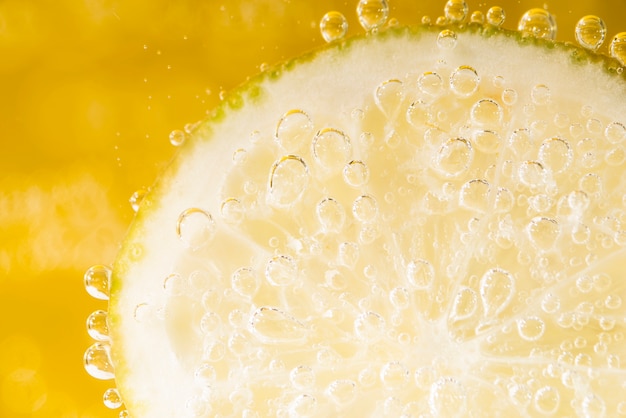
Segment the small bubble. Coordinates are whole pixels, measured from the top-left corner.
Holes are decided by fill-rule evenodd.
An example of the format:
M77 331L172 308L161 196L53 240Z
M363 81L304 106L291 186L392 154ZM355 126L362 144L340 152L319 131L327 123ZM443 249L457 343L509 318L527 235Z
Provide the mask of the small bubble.
M432 415L436 417L458 417L463 415L466 411L467 396L465 386L453 378L447 377L443 377L434 382L430 387L430 391L428 401L429 408Z
M452 30L448 29L444 29L438 34L437 41L437 45L440 49L445 50L451 50L455 48L457 43L457 33Z
M169 136L169 140L172 145L177 147L182 145L185 142L186 138L186 134L184 131L180 130L174 130L170 132Z
M525 36L530 36L538 38L542 38L552 40L556 38L557 27L555 19L546 9L534 8L524 13L518 24L518 30Z
M195 250L207 244L213 237L215 230L215 222L210 214L198 208L190 208L183 211L178 217L176 225L176 233L179 239L190 249Z
M553 415L558 410L560 402L560 395L558 389L554 387L550 386L545 386L538 389L535 393L533 399L533 405L536 410L540 413L546 415Z
M103 310L97 310L92 313L89 316L86 323L87 331L91 338L97 341L109 341L109 334L107 312Z
M539 84L532 87L531 92L531 98L533 103L538 106L542 106L546 105L550 102L551 94L549 87L543 84Z
M471 23L482 24L483 24L485 19L484 14L480 11L476 10L471 13L470 20Z
M560 232L560 228L556 220L544 217L534 217L527 226L526 230L531 241L539 250L547 250L553 247Z
M535 341L541 338L545 331L545 324L543 320L535 316L525 318L517 320L517 327L519 336L523 339L527 341Z
M602 182L600 178L597 174L592 173L588 173L581 177L579 181L579 186L582 191L591 196L599 194L602 190Z
M148 190L144 188L140 188L133 193L129 199L129 202L133 211L136 212L139 210L141 203L146 195L148 194Z
M357 198L353 203L352 212L355 218L360 222L365 223L369 223L373 222L376 218L378 214L378 206L376 200L372 196L366 195L362 195Z
M531 188L540 187L546 183L546 177L547 175L543 166L541 163L534 161L524 161L520 166L518 170L518 175L521 183Z
M386 323L383 317L377 313L373 312L366 312L357 317L354 322L354 329L357 337L361 340L367 343L372 343L378 341L384 336L386 329Z
M421 23L424 25L430 25L431 23L431 17L427 15L423 15L421 19Z
M458 95L464 97L469 97L477 91L480 82L480 78L474 68L470 66L463 65L453 71L450 77L450 86L452 91Z
M463 22L466 18L469 11L469 8L465 0L448 0L444 7L444 13L449 22L454 23L459 23Z
M348 29L348 24L347 20L343 14L337 11L329 11L322 18L319 25L321 34L325 41L329 43L344 38Z
M424 93L434 97L439 96L443 91L443 80L437 73L433 72L425 72L419 76L418 81L417 79L418 88Z
M406 288L402 287L395 287L389 294L389 299L391 303L394 307L398 309L403 310L408 308L410 304L410 297L409 293Z
M501 125L503 117L503 112L500 105L495 101L491 99L481 99L472 106L470 113L470 117L475 124L486 127L497 128Z
M612 122L607 125L604 132L605 137L609 142L613 144L617 144L623 142L626 138L626 126L619 122Z
M597 16L592 15L588 15L581 18L577 23L575 29L575 36L578 43L583 47L595 51L601 46L605 39L607 31L606 25L603 20Z
M316 209L316 214L319 221L325 231L337 232L341 230L344 224L346 215L343 206L333 198L326 198L317 204Z
M354 160L345 165L343 171L343 178L345 182L349 185L353 187L360 187L364 185L368 182L369 178L369 170L367 166L363 161Z
M294 343L302 341L307 336L307 328L300 322L286 313L276 308L268 307L260 307L251 315L250 324L251 330L262 342L271 344L286 343Z
M336 380L331 382L326 390L326 392L332 401L338 405L342 406L347 405L354 401L356 397L357 393L357 387L355 382L351 380Z
M298 201L305 191L309 181L309 174L307 165L299 156L293 155L289 155L281 158L272 165L270 172L268 185L269 189L268 198L271 203L277 206L288 206L293 204Z
M250 268L243 267L238 269L232 274L231 279L231 287L239 294L246 297L251 297L255 295L260 285L259 279Z
M475 179L469 181L462 186L459 195L459 205L468 209L483 213L486 212L489 204L489 199L490 184L485 180L479 179Z
M130 413L129 414L128 410L121 410L119 414L119 418L131 418Z
M315 373L311 367L304 365L300 365L291 370L289 376L291 383L296 389L303 390L313 387L315 383L316 379Z
M237 165L243 165L247 160L247 152L244 148L239 148L233 152L232 159L234 164Z
M611 56L619 61L621 65L626 65L626 32L621 32L613 37L609 48Z
M240 223L244 219L245 215L245 209L242 204L238 199L234 198L226 198L221 204L220 209L220 213L222 217L227 223L236 224Z
M339 247L339 260L341 264L350 267L354 267L354 266L358 260L359 256L359 248L357 244L352 242L342 242Z
M222 322L220 316L214 312L206 312L202 317L200 321L200 329L205 335L209 335L215 333L219 328Z
M542 299L541 304L541 308L545 313L552 314L556 312L560 309L561 301L560 303L560 298L552 293L547 293Z
M265 276L269 283L274 286L286 286L291 284L295 281L298 274L298 271L296 263L289 255L277 255L268 260L265 271Z
M509 138L509 143L510 147L516 154L521 155L528 151L531 147L533 143L530 132L527 128L521 128L513 131Z
M111 282L112 270L109 266L101 265L95 265L86 270L84 277L84 285L88 294L93 297L100 300L108 300Z
M487 154L494 154L500 149L501 139L499 134L491 130L476 130L472 136L472 142L477 150Z
M543 166L548 168L554 173L563 173L569 166L573 159L573 152L569 144L566 140L556 137L544 140L539 149L539 161Z
M110 388L104 392L103 397L103 402L106 407L110 409L116 409L121 407L123 403L119 392L117 388Z
M400 390L406 387L410 380L409 370L401 363L397 361L393 361L383 365L380 372L380 378L386 390Z
M452 308L450 315L450 320L454 321L458 321L466 319L472 316L476 312L478 304L478 296L474 290L467 287L462 287L457 293L453 301Z
M313 151L316 161L324 167L331 170L342 168L350 159L352 153L352 149L349 138L341 131L333 128L325 128L317 133L313 140Z
M494 316L498 315L507 308L513 298L515 291L515 278L506 270L499 268L492 268L485 273L480 280L479 285L480 295L486 317Z
M417 259L408 263L407 267L406 276L409 284L416 289L426 289L430 287L434 281L435 273L433 266L429 261L422 259Z
M357 6L357 16L362 27L367 31L375 30L383 26L387 21L389 13L389 7L386 0L360 0Z
M318 408L318 403L316 398L308 394L299 394L289 405L289 418L302 418L315 416Z
M498 27L502 26L505 20L506 16L505 12L503 8L499 6L493 6L488 10L487 15L487 22L491 25Z
M115 378L114 369L111 361L110 350L110 346L105 343L98 342L95 343L87 349L84 355L84 366L89 375L100 380L110 380Z
M382 83L376 88L374 96L375 102L379 109L389 118L393 118L399 109L403 99L403 83L399 80L393 78Z
M432 124L434 118L431 112L430 106L423 101L419 100L412 103L408 108L406 114L406 119L413 127L417 128L421 128Z
M469 141L463 138L451 138L440 147L436 155L435 162L438 169L445 175L450 177L454 177L466 171L470 166L473 159L473 149Z
M313 123L307 113L299 109L291 109L282 116L277 124L275 135L275 139L280 145L284 149L291 152L295 152L301 148L306 144L310 143L310 140L313 135L314 129Z

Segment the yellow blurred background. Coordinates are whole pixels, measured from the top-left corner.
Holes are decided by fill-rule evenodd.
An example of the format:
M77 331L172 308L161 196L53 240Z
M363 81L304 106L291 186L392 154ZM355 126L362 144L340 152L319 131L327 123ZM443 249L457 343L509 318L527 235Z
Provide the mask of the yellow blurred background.
M329 10L339 10L349 19L349 35L361 33L355 11L357 1L261 0L0 0L0 282L0 417L60 417L64 418L115 417L120 413L104 408L101 394L114 383L98 381L88 376L81 363L84 350L92 343L85 330L85 319L95 309L106 309L106 302L91 299L84 290L82 274L92 263L111 263L133 213L127 200L136 189L148 186L175 151L168 138L169 132L197 120L218 103L220 91L230 89L257 71L262 63L274 63L324 43L318 28L319 19ZM558 39L573 41L575 22L585 14L598 14L608 25L608 40L626 27L626 1L599 1L548 1L547 8L557 16ZM418 23L423 15L442 16L445 0L390 0L391 15L402 24ZM494 2L468 1L471 10L487 11L492 5L502 5L507 13L506 27L513 28L525 9L545 6L543 1L506 1Z

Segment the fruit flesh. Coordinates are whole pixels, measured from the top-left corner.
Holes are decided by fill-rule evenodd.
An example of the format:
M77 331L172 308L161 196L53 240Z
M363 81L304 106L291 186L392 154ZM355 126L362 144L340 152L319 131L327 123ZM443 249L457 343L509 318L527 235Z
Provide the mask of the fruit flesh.
M567 349L588 320L594 332L621 311L610 302L624 296L624 286L618 281L623 187L619 157L624 85L601 65L570 65L571 50L523 45L515 36L483 36L467 31L459 33L454 49L442 49L434 31L401 29L321 52L239 91L222 114L198 128L193 139L144 203L117 263L110 311L117 381L134 416L240 414L245 408L263 415L387 413L391 416L400 408L451 417L467 409L478 412L487 401L498 412L522 415L536 413L561 414L601 404L588 393L605 394L623 378L623 369L603 373L612 355L621 356L622 323L613 324L610 348L596 350L593 332L584 346ZM301 131L307 141L281 142L274 139L281 116L299 108L311 118ZM569 386L563 382L568 366L579 375L589 360L605 380L585 376ZM176 219L189 208L200 208L191 221L203 231L188 238L187 223L176 229ZM586 271L597 303L582 306ZM311 368L315 384L303 384L292 375ZM211 366L219 383L209 383L197 375ZM223 209L226 202L243 205L243 217ZM619 406L613 395L601 403L614 411ZM480 80L472 93L473 73L462 66L472 66ZM365 163L367 175L355 165L344 174L351 161ZM541 308L538 301L555 304L555 293L559 308ZM577 325L564 323L572 314ZM252 275L247 282L235 273ZM206 386L213 387L206 403ZM593 233L591 241L581 223Z

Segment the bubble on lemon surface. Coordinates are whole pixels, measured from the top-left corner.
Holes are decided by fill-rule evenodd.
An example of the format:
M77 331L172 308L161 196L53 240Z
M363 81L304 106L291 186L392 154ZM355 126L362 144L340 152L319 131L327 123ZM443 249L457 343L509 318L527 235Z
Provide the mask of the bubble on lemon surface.
M496 128L500 126L503 118L503 112L501 106L495 101L491 99L481 99L473 105L470 111L470 115L471 119L475 124L489 128Z
M187 135L185 131L181 130L174 130L170 132L169 136L169 140L172 145L177 147L183 145L186 140Z
M260 307L251 316L250 323L250 327L255 336L265 343L271 344L292 343L301 341L306 337L307 331L306 326L288 314L277 308L269 307Z
M493 6L488 10L487 15L487 22L491 25L498 27L502 26L506 18L506 14L503 8L499 6Z
M352 152L352 147L349 138L340 130L332 128L325 128L317 133L313 140L313 151L316 161L323 167L331 171L337 169L342 168L350 159Z
M406 119L413 127L417 128L421 128L432 123L434 118L433 114L431 112L430 106L421 100L417 100L412 103L407 109L406 115Z
M547 174L542 164L536 161L524 161L520 166L518 170L518 175L521 183L529 187L533 188L537 188L545 185L547 178L546 179Z
M527 227L527 233L532 243L540 250L547 250L553 247L560 233L560 228L558 222L554 219L543 217L534 217Z
M463 138L451 138L440 147L435 157L436 166L440 172L447 176L454 177L464 173L470 166L473 160L473 149L469 141Z
M555 19L547 10L539 8L533 8L524 13L518 24L518 30L525 36L529 36L551 40L556 39L557 25Z
M244 219L245 215L245 209L242 203L238 199L230 197L226 199L221 203L220 208L220 213L222 218L226 222L232 224L238 224Z
M95 265L89 268L88 268L84 275L84 285L88 294L97 299L102 300L108 300L109 296L111 281L112 270L109 266L103 265Z
M486 317L496 316L503 312L509 305L513 298L516 288L516 282L512 274L505 270L500 268L492 268L483 275L479 282L479 292L485 316Z
M111 359L110 347L107 343L97 342L90 346L86 351L84 355L84 367L88 374L97 379L102 380L110 380L115 378L114 369Z
M319 25L322 36L326 42L332 42L344 38L348 29L348 24L347 20L343 14L337 11L329 11L322 18Z
M473 23L479 24L483 24L485 19L483 12L476 10L478 11L473 11L470 16L470 22Z
M577 23L575 29L575 36L578 43L584 48L592 50L597 50L603 43L606 37L607 29L603 20L597 16L592 15L588 15L581 18Z
M300 418L311 417L317 412L318 408L318 403L317 398L313 396L308 394L300 394L290 403L288 409L289 413L289 417L296 417Z
M176 233L181 242L190 249L195 250L200 248L209 243L213 238L216 226L212 216L207 212L198 208L190 208L183 211L179 216L176 223Z
M555 137L544 140L539 149L539 162L545 167L546 167L555 173L560 173L565 171L570 165L573 159L573 152L568 142L560 137Z
M356 384L354 381L346 379L342 379L340 380L335 380L330 383L326 390L326 392L330 399L336 404L342 406L348 405L355 400L357 395L358 389Z
M536 341L541 338L544 334L545 330L545 323L541 318L534 316L523 318L516 321L517 325L518 333L521 338L527 341Z
M450 319L453 321L457 321L464 320L471 317L476 313L478 305L478 295L472 288L464 287L458 291L454 298L450 315Z
M274 163L271 168L269 178L269 190L268 197L271 204L278 206L287 206L296 202L302 195L305 191L309 181L309 175L308 168L303 159L295 155L289 155L283 157Z
M489 184L486 180L480 179L474 179L464 184L461 188L459 195L459 203L462 207L479 212L486 212L488 207L489 202L488 200L490 188Z
M121 396L117 388L110 388L104 392L103 397L103 402L106 407L110 409L116 409L120 408L123 404Z
M337 232L341 230L344 224L346 216L345 210L339 202L332 198L326 198L317 204L316 211L317 218L324 230L331 232Z
M362 27L367 31L375 30L382 27L386 23L389 16L389 6L387 0L359 0L357 7L357 16Z
M461 416L466 409L467 397L467 392L463 384L459 382L455 379L450 377L442 377L431 385L428 399L428 403L430 411L433 416L439 416L454 417Z
M355 218L360 222L364 223L368 223L373 222L376 218L378 214L378 205L376 201L372 196L368 195L362 195L357 197L353 203L352 212Z
M314 126L308 114L300 109L293 109L288 111L282 116L277 124L275 134L275 140L280 144L282 148L288 151L296 151L308 144L313 136L314 130Z
M487 154L493 154L497 152L500 148L501 140L500 135L496 132L492 130L476 130L472 137L472 142L477 150Z
M533 397L533 405L536 411L542 414L547 415L552 415L558 411L560 404L560 394L557 388L550 386L545 386L538 389L535 393Z
M621 65L626 65L626 32L620 32L614 36L609 47L609 49L611 56L619 61Z
M108 341L109 339L108 316L107 311L101 310L96 310L90 314L87 320L86 324L88 333L90 337L97 341Z
M463 65L454 70L450 76L450 86L452 91L458 95L464 97L468 97L475 93L478 89L480 81L478 74L473 67L467 65Z
M294 259L287 255L277 255L268 260L265 271L265 277L270 284L276 286L286 286L291 284L296 280L298 273L297 265Z
M376 88L374 97L376 105L386 116L391 118L395 116L402 102L403 96L403 85L402 81L395 79L390 79L382 83Z
M448 0L444 7L444 14L448 21L452 23L459 23L463 22L466 18L469 11L469 8L465 0Z
M438 34L437 41L437 45L440 49L445 50L451 50L455 48L457 44L457 33L452 30L448 29L444 29Z
M395 391L403 389L407 386L410 380L410 376L408 368L405 365L398 361L392 361L383 365L380 372L380 378L386 390L390 390Z
M440 95L443 91L443 81L440 75L434 72L428 72L423 73L419 76L417 81L418 87L422 92L430 96L436 97Z
M255 295L260 285L259 279L252 269L245 267L241 267L234 272L231 277L231 286L239 295L247 297L251 297Z
M369 178L369 169L367 165L362 161L357 160L353 160L346 165L343 170L343 178L346 183L347 184L353 187L360 187L364 185L368 182Z
M416 259L408 263L406 271L406 276L409 284L416 289L424 289L429 288L433 284L435 277L435 273L434 268L429 261L422 259Z
M361 340L368 343L378 342L384 335L386 330L386 322L382 316L375 312L366 312L359 315L354 322L354 327L355 335Z
M148 193L148 190L144 188L139 188L141 189L138 189L134 192L133 193L129 199L129 202L133 211L136 212L139 210L141 203L145 197Z

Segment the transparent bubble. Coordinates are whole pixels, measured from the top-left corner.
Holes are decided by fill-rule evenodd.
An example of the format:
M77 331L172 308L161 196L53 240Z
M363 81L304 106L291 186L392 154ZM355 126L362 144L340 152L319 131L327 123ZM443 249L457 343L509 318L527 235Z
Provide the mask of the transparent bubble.
M316 416L315 415L318 409L318 403L316 398L308 394L299 394L289 405L289 417L296 417L300 418Z
M349 139L342 131L332 128L325 128L317 133L313 140L313 151L316 161L324 167L331 170L342 168L350 159L352 152L352 147Z
M547 174L542 164L538 162L534 161L524 161L520 166L518 170L518 175L521 183L531 188L535 187L539 187L543 186L546 182L546 178Z
M443 91L443 80L437 73L433 72L425 72L419 76L418 81L417 79L418 88L424 93L434 97L439 96Z
M470 20L471 23L482 24L483 24L485 19L484 14L480 11L476 10L471 13Z
M485 273L480 280L479 285L479 292L484 311L486 317L493 316L497 316L507 308L513 298L515 292L516 286L515 278L506 270L499 268L492 268Z
M606 37L607 29L603 20L597 16L592 15L588 15L581 18L577 23L575 29L575 36L578 43L583 47L592 50L597 50L603 43Z
M282 148L288 151L293 152L297 151L305 145L309 144L314 132L314 126L308 114L302 110L298 109L291 109L282 116L277 124L275 135L275 140L280 144Z
M187 134L182 130L172 130L169 135L169 139L170 143L174 146L180 146L185 142Z
M87 292L90 296L100 300L108 300L111 282L112 269L108 266L104 265L95 265L86 270L84 277L84 285Z
M362 27L367 31L375 30L383 26L387 21L389 14L389 6L386 0L360 0L357 6L357 16Z
M133 211L136 212L139 210L141 203L146 195L148 194L148 189L144 188L140 188L133 193L129 199L129 202Z
M406 387L410 380L409 370L401 363L397 361L389 362L383 365L380 372L380 378L386 390L400 390Z
M371 343L378 341L383 337L386 331L386 322L382 316L375 312L366 312L359 315L354 322L354 329L357 337L364 342Z
M193 250L200 248L209 243L212 239L216 228L215 223L211 215L203 210L198 208L190 208L183 211L178 217L176 225L176 233L179 239L189 248Z
M399 109L403 99L403 83L399 80L395 79L391 79L383 82L376 88L374 96L375 102L379 109L389 118L393 118Z
M309 181L309 175L308 168L303 159L295 155L289 155L283 157L274 163L271 168L269 178L269 190L268 199L273 205L280 206L288 206L293 204L298 201L305 191Z
M363 195L356 198L354 202L352 208L352 212L355 218L360 222L364 223L368 223L373 222L376 218L378 214L378 206L376 200L371 196L367 195Z
M586 394L582 402L583 417L587 418L600 418L605 416L606 412L606 404L602 398L595 394Z
M481 99L472 106L470 113L470 117L475 124L489 128L497 128L501 126L503 116L503 112L500 105L495 101L491 99Z
M337 11L330 11L323 16L320 22L320 31L325 41L330 43L331 42L344 38L348 29L348 24L347 20L343 14Z
M103 310L97 310L92 313L88 316L86 324L88 333L90 337L97 341L109 341L109 336L108 321L107 312Z
M609 48L611 56L618 60L621 65L626 65L626 32L621 32L613 37Z
M438 34L437 41L437 45L440 49L445 50L451 50L455 48L457 43L457 33L452 30L448 29L444 29Z
M368 182L369 178L369 170L367 166L363 161L354 160L345 165L343 171L343 177L345 182L349 185L353 187L360 187L364 185Z
M579 186L582 191L591 196L599 194L602 190L602 180L597 174L593 173L589 173L581 177L579 181Z
M466 171L470 166L472 162L474 153L470 142L463 138L451 138L440 147L436 155L435 160L436 166L442 174L450 177L454 177Z
M221 204L220 209L220 213L222 217L227 223L236 224L240 223L244 219L245 215L245 209L242 204L238 199L234 198L226 198Z
M523 407L527 407L529 405L532 398L532 393L526 384L512 384L508 389L508 393L511 399L515 404Z
M497 152L500 148L501 140L500 136L497 132L490 130L475 130L472 136L472 142L477 150L487 154L493 154Z
M439 379L431 385L428 399L428 403L431 414L436 417L461 417L466 410L467 395L465 387L459 382L453 378L448 377L444 377Z
M531 241L539 250L547 250L553 247L560 232L560 227L556 220L544 217L534 217L527 226L526 230Z
M609 142L613 144L617 144L623 142L626 138L626 126L619 122L612 122L606 126L604 134L606 138Z
M111 361L110 350L110 346L105 343L97 342L90 346L86 351L84 355L84 366L89 375L100 380L107 380L114 379L114 369Z
M103 397L103 402L106 407L110 409L116 409L121 407L123 403L121 396L117 388L110 388L104 392Z
M316 214L319 221L325 231L337 232L341 230L344 224L346 215L343 206L333 198L326 198L316 205Z
M359 258L360 254L359 248L357 244L352 242L344 242L340 244L338 257L341 264L350 267L354 267Z
M540 413L546 415L552 415L558 410L560 403L560 395L558 389L554 387L550 386L545 386L538 389L535 393L533 399L533 405L536 410Z
M202 332L206 335L211 334L215 332L221 327L222 321L220 317L217 313L213 312L206 312L202 317L200 321L200 328Z
M489 204L489 199L490 184L485 180L479 179L475 179L467 182L462 186L459 195L459 205L468 209L483 213L486 212Z
M401 310L406 309L410 306L410 297L409 293L406 288L402 287L395 287L389 294L389 299L392 305L396 308Z
M517 326L519 336L523 339L527 341L536 341L541 338L544 334L545 330L545 325L544 321L540 317L532 316L516 320Z
M539 149L539 161L543 166L548 168L554 173L562 173L569 167L573 159L573 152L568 142L565 140L558 137L555 137L544 140Z
M544 84L538 84L533 86L531 90L531 97L532 101L535 105L540 106L546 105L550 102L551 94L549 87Z
M541 308L545 313L552 314L556 312L560 309L561 303L560 298L556 295L552 293L547 293L542 299L541 304Z
M259 340L265 343L273 344L282 343L291 343L300 342L307 336L307 328L302 323L286 313L276 308L270 307L260 307L251 315L250 324L251 330Z
M358 391L356 383L354 381L345 379L347 380L336 380L331 382L326 390L326 392L331 400L338 405L343 406L349 404L355 400Z
M469 8L465 0L448 0L444 7L444 14L448 21L452 23L459 23L463 22L466 18L469 12Z
M463 65L453 71L450 77L450 86L452 91L456 94L463 97L469 97L477 91L480 82L480 78L474 68L470 66Z
M265 271L265 276L269 283L274 286L286 286L293 283L298 275L298 271L296 263L290 256L284 255L273 256L267 263Z
M462 287L457 293L453 301L452 308L450 315L450 319L453 321L458 321L466 319L472 316L477 311L478 303L478 296L473 289L466 287Z
M542 38L552 40L556 39L557 25L555 19L546 9L534 8L527 11L521 18L518 24L518 30L525 36L530 36L538 38Z
M408 107L406 115L407 120L413 127L417 128L421 128L432 124L434 119L430 106L423 101L419 100L414 102Z
M429 261L422 259L415 259L417 260L410 261L407 266L406 276L409 284L416 289L426 289L430 287L434 281L435 275L434 267L432 265Z
M259 279L252 269L245 267L241 267L234 272L231 277L231 287L239 294L243 296L250 297L255 295L260 285Z
M487 22L491 25L498 27L502 26L505 20L506 16L505 12L503 8L499 6L493 6L488 10L487 15Z

